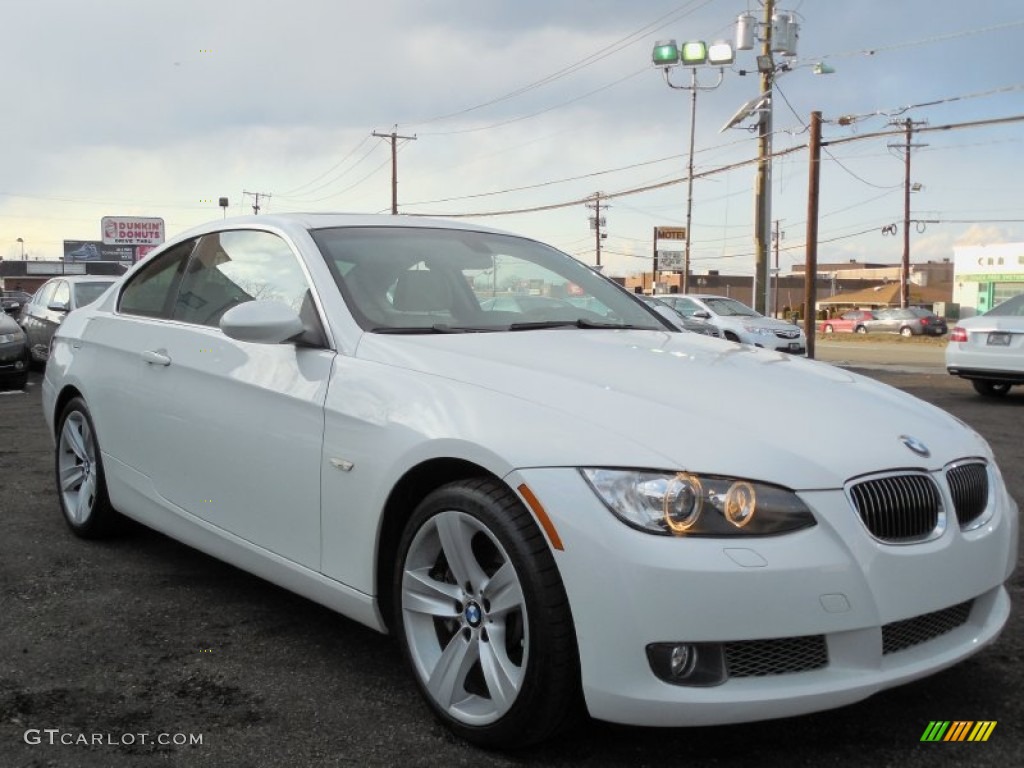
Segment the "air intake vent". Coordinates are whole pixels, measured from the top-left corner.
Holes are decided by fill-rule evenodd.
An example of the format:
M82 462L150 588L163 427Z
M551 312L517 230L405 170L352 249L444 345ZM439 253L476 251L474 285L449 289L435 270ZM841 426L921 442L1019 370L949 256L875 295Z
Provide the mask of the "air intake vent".
M827 648L824 635L730 642L724 644L726 666L730 677L755 677L803 672L824 667L828 662Z
M970 614L973 601L968 601L949 608L912 618L887 624L882 627L883 641L883 654L894 653L920 644L956 629L966 623Z

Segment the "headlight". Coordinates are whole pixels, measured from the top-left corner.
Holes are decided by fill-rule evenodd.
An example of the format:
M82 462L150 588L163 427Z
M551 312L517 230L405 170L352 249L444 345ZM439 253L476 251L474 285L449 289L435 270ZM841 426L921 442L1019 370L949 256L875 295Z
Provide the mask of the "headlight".
M0 344L23 341L25 337L23 332L20 329L8 334L0 334Z
M630 526L655 534L685 536L764 536L784 533L815 525L813 514L793 492L781 487L744 479L684 472L672 473L651 471L584 468L582 474L604 504L618 517Z
M749 333L760 335L771 336L775 334L771 329L758 326L744 325L744 329Z

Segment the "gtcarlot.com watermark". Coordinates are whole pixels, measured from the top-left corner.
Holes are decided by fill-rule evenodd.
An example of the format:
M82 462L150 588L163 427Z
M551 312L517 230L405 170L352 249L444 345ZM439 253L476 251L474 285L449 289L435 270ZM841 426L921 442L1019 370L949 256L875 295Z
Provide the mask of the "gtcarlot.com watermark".
M77 732L51 728L44 729L27 729L23 735L24 743L31 745L105 746L113 746L117 747L143 745L176 746L197 746L203 744L203 733L155 733L147 732L129 733Z

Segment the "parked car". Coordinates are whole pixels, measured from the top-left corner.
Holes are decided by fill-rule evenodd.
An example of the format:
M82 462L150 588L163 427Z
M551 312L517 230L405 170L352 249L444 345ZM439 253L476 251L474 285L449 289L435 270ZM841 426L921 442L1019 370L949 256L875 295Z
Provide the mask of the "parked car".
M410 217L292 214L218 220L171 239L96 302L69 314L56 333L42 387L43 413L54 442L57 504L72 532L88 539L106 534L124 515L396 637L423 698L443 724L473 743L518 748L552 736L583 703L596 719L645 726L707 725L783 717L844 705L949 667L994 642L1009 617L1007 582L1017 561L1018 515L987 442L956 418L895 389L829 365L670 329L632 295L577 260L541 243L480 226ZM500 262L501 273L527 275L553 294L570 290L590 308L521 320L481 306L472 287ZM828 439L807 440L827 423Z
M945 319L926 309L915 307L907 308L890 308L877 311L875 321L865 321L863 325L867 332L879 332L898 333L902 336L909 337L917 335L939 336L946 335L948 328Z
M699 333L720 339L721 334L717 328L710 323L695 317L689 317L674 309L667 303L662 301L660 297L643 295L636 295L640 300L647 304L681 330Z
M25 334L14 319L5 313L0 313L0 385L6 388L25 389L29 370L28 353Z
M31 294L21 291L3 291L0 295L0 307L5 314L16 315L20 312L21 306L31 299Z
M806 337L802 329L791 323L762 315L743 303L729 297L700 294L669 294L658 298L686 316L707 321L718 328L724 338L769 349L803 355L806 351Z
M868 329L868 324L877 319L875 312L861 309L848 311L837 317L824 320L819 326L819 330L827 334L838 332L847 332L866 333Z
M1024 384L1024 294L1020 294L1001 303L982 315L959 320L951 332L945 355L947 371L951 374L970 380L978 393L990 397L1006 396L1012 386Z
M69 312L93 302L114 283L114 279L109 277L83 276L64 276L50 280L43 284L29 302L22 307L18 320L28 338L28 344L32 361L36 363L45 364L48 357L51 338Z

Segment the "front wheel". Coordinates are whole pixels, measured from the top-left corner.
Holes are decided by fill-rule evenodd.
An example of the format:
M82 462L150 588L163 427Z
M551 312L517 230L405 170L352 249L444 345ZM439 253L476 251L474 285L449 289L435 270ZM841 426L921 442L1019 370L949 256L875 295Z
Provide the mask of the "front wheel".
M987 380L972 380L972 384L978 394L986 397L997 398L1004 397L1010 390L1011 384L1004 382L998 382Z
M75 397L64 407L58 422L57 445L55 456L55 472L58 498L65 520L73 533L82 538L99 538L114 533L121 519L111 505L107 493L101 456L92 420L83 399Z
M830 324L826 324L824 327L824 333L828 334L832 334L834 331L833 326Z
M488 478L451 483L426 496L408 522L401 541L395 576L395 627L419 689L439 719L460 736L480 746L503 749L526 746L547 739L562 727L577 708L579 688L575 637L567 598L547 542L525 507L507 487Z
M865 326L861 325L856 327L856 333L861 334L865 334L867 333L867 329Z

